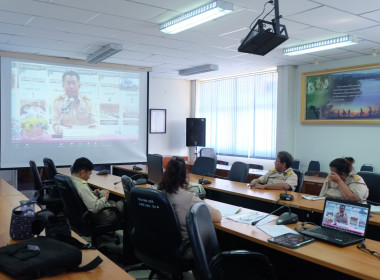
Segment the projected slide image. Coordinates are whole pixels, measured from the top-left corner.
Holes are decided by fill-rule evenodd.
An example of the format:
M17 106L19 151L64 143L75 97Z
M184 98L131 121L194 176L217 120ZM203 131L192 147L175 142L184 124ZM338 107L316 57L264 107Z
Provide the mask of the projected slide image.
M139 78L137 74L117 71L71 67L44 64L20 62L14 61L11 66L12 78L11 116L12 120L12 143L47 142L81 140L91 140L95 137L99 140L115 141L128 140L138 140L139 130L138 118L139 114Z

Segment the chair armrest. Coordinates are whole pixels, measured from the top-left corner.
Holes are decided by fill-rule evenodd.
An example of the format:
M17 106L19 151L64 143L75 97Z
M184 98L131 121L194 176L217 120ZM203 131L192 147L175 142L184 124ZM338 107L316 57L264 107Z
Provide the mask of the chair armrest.
M231 251L225 251L221 253L222 257L223 266L225 270L226 275L226 279L233 279L228 277L236 274L238 270L243 268L245 275L251 275L252 278L256 275L261 275L265 276L265 279L277 279L276 272L273 265L267 256L261 253L244 250L235 250Z
M46 180L42 181L43 186L44 185L48 185L53 184L55 185L55 180Z

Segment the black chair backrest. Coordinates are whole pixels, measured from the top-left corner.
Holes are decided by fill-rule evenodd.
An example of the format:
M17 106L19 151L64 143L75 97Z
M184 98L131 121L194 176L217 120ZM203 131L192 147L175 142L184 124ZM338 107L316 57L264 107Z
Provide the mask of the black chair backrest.
M232 181L243 182L245 183L247 180L249 169L249 165L246 163L238 161L237 161L232 164L228 177L228 179Z
M304 175L301 171L293 169L293 171L297 176L298 177L297 180L297 185L295 191L299 193L302 191L302 187L304 179Z
M198 203L193 205L187 215L187 228L193 249L194 261L197 272L200 280L215 280L224 279L224 273L221 254L215 229L207 206L203 203Z
M367 164L363 164L360 169L360 171L367 171L372 172L374 171L374 167L371 165Z
M264 169L263 165L255 164L249 164L249 168L255 169L262 170Z
M32 172L34 187L34 189L38 191L43 187L43 185L38 168L35 162L31 160L29 163Z
M131 238L136 256L144 263L156 270L175 274L181 271L181 265L180 252L182 241L178 220L172 204L167 196L162 192L157 189L136 187L130 191L130 204L128 207L131 211L133 219L133 228L131 232Z
M54 180L54 176L58 173L55 165L53 161L49 158L43 158L43 161L46 173L47 180Z
M198 157L195 161L193 166L192 169L191 173L194 174L207 176L211 176L215 175L216 170L217 160L213 158L209 157Z
M56 186L58 190L63 201L64 207L64 212L65 216L69 219L70 224L76 226L84 226L82 217L88 210L86 206L80 197L77 190L74 185L70 177L62 174L57 174L55 177Z
M300 170L300 161L298 160L294 160L291 166L291 167L294 171L294 168L296 170Z
M214 149L212 148L203 148L201 149L200 150L200 157L210 157L216 159L217 159L217 156Z
M321 162L317 161L312 160L312 162L311 160L308 167L308 171L320 171L320 163Z
M365 182L369 190L369 195L367 199L369 201L380 203L380 174L368 171L361 171L356 174L360 176L361 176Z

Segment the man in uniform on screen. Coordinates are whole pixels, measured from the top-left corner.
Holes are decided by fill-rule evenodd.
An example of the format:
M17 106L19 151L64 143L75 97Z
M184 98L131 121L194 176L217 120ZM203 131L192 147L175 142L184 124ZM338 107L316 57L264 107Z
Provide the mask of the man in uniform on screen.
M78 73L74 71L66 71L62 77L62 84L65 94L59 96L54 99L52 109L52 117L53 129L56 134L63 134L63 127L67 128L71 128L74 126L86 126L89 128L95 128L97 125L95 111L90 98L86 96L79 95L80 83L80 79Z

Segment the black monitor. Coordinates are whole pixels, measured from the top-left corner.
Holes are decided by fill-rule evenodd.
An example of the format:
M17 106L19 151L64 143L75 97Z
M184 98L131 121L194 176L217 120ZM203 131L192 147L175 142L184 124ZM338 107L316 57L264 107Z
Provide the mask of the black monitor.
M155 154L148 154L147 156L148 176L148 181L154 185L158 185L161 179L161 177L163 173L163 158L161 155Z

